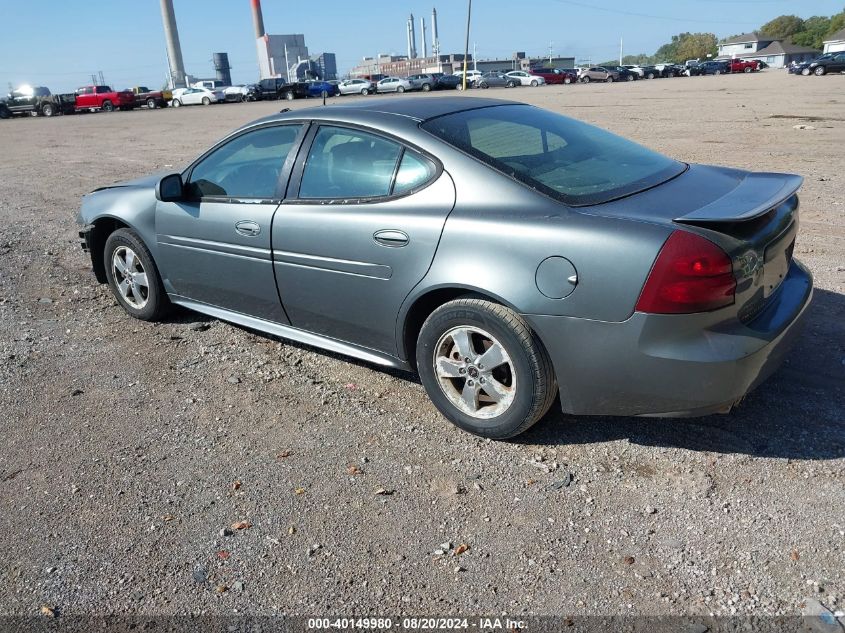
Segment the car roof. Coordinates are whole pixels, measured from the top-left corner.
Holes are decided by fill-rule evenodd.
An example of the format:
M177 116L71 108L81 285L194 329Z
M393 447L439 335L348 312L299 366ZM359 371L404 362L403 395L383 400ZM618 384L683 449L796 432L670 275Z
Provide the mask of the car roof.
M334 105L294 110L271 115L249 125L279 120L309 118L316 119L379 114L406 118L421 122L447 114L487 107L506 105L521 105L514 101L489 98L465 97L439 97L435 99L422 97L402 97L404 98L366 99L352 104Z

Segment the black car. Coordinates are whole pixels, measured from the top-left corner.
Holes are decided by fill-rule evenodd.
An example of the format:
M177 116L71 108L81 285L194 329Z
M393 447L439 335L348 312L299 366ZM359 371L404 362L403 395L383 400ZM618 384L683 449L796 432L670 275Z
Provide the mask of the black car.
M730 67L728 62L711 60L703 62L698 65L698 72L695 74L702 75L718 75L725 74L730 72Z
M813 74L817 76L822 76L829 73L840 73L845 72L845 51L839 52L828 53L821 56L810 62L807 67L808 73L801 74Z
M307 98L309 95L309 84L305 82L290 83L283 79L279 78L273 78L269 79L262 79L257 85L257 93L260 99L268 100L281 99L292 100L296 98Z
M612 68L618 72L618 81L633 81L639 79L639 74L627 68L621 66L617 66Z
M640 65L639 68L641 68L643 72L642 79L653 79L657 78L661 76L661 74L654 65Z
M435 89L453 90L456 89L462 80L460 76L454 75L449 75L441 73L434 73L436 80Z

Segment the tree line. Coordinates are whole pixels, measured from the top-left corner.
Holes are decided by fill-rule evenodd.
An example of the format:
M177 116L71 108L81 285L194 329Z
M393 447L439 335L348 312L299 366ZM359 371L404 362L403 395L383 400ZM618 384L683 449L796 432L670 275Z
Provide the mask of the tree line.
M778 39L790 40L795 45L805 46L821 50L826 39L845 27L845 8L843 11L831 16L815 16L805 19L792 15L780 15L760 27L756 32ZM715 57L718 53L719 40L714 33L695 33L685 32L672 36L671 41L663 45L652 55L645 54L629 55L623 57L622 64L650 64L662 62L682 63L690 59L705 59L709 56ZM612 60L602 65L616 65L617 60Z

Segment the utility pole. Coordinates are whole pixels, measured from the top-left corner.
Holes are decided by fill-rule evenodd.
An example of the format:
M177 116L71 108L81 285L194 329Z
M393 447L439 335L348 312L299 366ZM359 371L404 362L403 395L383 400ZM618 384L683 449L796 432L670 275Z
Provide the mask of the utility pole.
M619 61L619 65L622 66L623 60L623 39L620 35L620 40Z
M286 42L284 46L285 62L286 69L285 76L285 81L290 83L290 68L288 55L288 51Z
M470 23L471 19L471 6L472 0L468 0L467 24L466 31L464 65L464 69L462 81L462 89L466 91L467 85L468 59L469 47Z
M549 48L549 67L552 67L553 44L554 43L550 41Z
M473 44L473 70L477 70L477 44L475 41Z

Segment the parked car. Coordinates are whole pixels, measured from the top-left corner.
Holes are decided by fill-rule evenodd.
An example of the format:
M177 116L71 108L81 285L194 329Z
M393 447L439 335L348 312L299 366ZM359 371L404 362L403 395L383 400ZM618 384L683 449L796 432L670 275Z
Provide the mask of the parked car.
M307 96L312 97L328 97L337 96L339 93L338 85L327 81L319 80L310 80L306 82L307 86Z
M455 90L462 82L462 78L455 75L437 73L437 81L436 88L440 90Z
M88 110L101 110L105 112L111 112L117 109L124 110L132 110L136 105L136 98L134 93L128 90L120 91L114 91L111 87L104 85L97 86L84 86L76 90L75 111Z
M264 100L272 100L279 99L292 100L298 98L306 98L309 96L308 85L304 82L298 82L292 83L280 78L271 78L259 80L257 94Z
M623 66L617 66L611 70L615 70L618 76L617 80L622 81L634 81L640 78L640 74Z
M661 76L659 71L652 65L641 65L637 67L642 71L642 78L647 79L653 79L658 78Z
M611 83L615 81L619 78L618 70L605 67L591 67L582 71L580 78L580 81L584 83L589 83L593 81L598 81Z
M211 105L211 104L225 101L225 94L221 91L213 91L206 88L182 88L173 90L171 106L176 107L180 107L184 105Z
M22 85L8 94L5 100L5 110L9 116L26 115L51 116L62 113L68 114L75 112L76 100L75 95L67 94L53 95L47 87L39 86Z
M248 124L223 139L184 170L102 187L84 197L79 215L80 233L96 274L129 316L148 321L163 319L174 304L256 330L394 368L415 371L441 414L465 430L496 440L520 434L541 418L558 397L564 412L575 415L701 415L728 410L780 365L795 340L812 298L812 275L791 256L798 230L798 176L681 163L585 123L528 105L496 100L446 97L372 101L307 111L314 133L304 135L303 110L286 112Z
M641 66L637 65L623 65L622 67L636 74L640 78L644 78L645 72Z
M365 79L349 79L340 82L338 86L339 92L342 95L358 94L367 95L375 91L373 83Z
M427 92L437 87L437 77L433 74L415 74L417 75L412 75L407 78L411 85L412 89Z
M229 86L222 89L225 102L235 102L240 103L249 100L250 90L250 85L240 84L239 85Z
M172 100L172 90L163 90L159 91L151 90L145 86L137 86L127 90L132 92L135 96L135 103L136 107L146 106L150 109L154 109L160 107L167 107L168 103Z
M412 85L407 79L396 77L388 77L379 81L376 85L376 92L381 93L393 92L402 93L412 90Z
M541 76L531 74L525 71L517 70L506 73L506 76L515 79L520 82L520 85L525 86L537 87L546 84L545 79Z
M484 89L492 87L504 87L509 88L518 86L521 83L515 78L509 77L503 73L491 71L483 73L481 77L477 80L476 87Z
M728 61L729 68L731 73L749 73L759 71L759 63L753 60L736 59L732 59Z
M790 74L803 75L810 75L808 68L812 60L802 62L797 62L795 61L791 62L787 68L787 72Z
M700 63L698 67L698 74L703 75L720 75L729 72L729 66L725 61L719 60L711 60Z
M845 51L825 54L819 57L814 60L807 66L808 74L813 74L817 76L822 76L829 73L840 73L845 72Z
M561 69L540 68L538 67L530 70L529 74L541 77L543 78L546 84L569 84L577 80L577 73L571 73Z
M468 70L466 74L467 75L466 79L467 87L473 87L483 73L477 70ZM453 73L453 74L461 79L461 83L459 89L463 86L463 70L459 70Z

